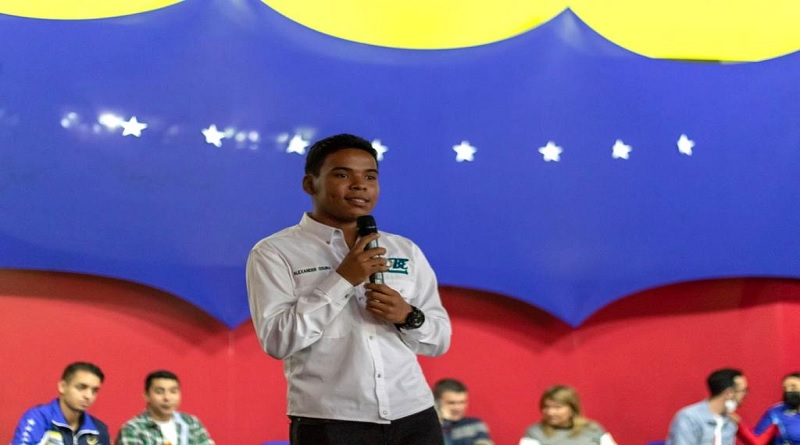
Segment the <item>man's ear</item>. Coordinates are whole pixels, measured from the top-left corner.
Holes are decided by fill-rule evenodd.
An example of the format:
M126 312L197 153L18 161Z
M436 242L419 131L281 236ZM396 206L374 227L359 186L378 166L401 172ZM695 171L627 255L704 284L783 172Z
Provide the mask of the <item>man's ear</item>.
M314 178L312 175L308 174L303 177L302 183L302 187L305 192L310 195L314 195L316 191L315 189L314 182Z
M736 392L734 387L730 387L730 388L725 389L723 393L728 398L732 398L735 396Z

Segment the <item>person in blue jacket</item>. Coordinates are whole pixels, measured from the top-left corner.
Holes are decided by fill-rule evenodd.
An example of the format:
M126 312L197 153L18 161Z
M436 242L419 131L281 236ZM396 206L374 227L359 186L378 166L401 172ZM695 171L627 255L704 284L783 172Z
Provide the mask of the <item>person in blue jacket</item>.
M777 425L777 431L772 442L773 445L800 445L800 414L798 411L800 408L800 371L786 375L782 380L783 392L783 401L776 404L769 408L764 414L756 426L755 429L756 434L760 434L773 424Z
M35 406L24 413L15 430L11 445L57 444L70 445L110 445L111 441L107 426L95 417L89 415L86 411L95 401L104 379L104 374L96 365L85 362L75 362L66 367L58 384L59 397L47 404Z

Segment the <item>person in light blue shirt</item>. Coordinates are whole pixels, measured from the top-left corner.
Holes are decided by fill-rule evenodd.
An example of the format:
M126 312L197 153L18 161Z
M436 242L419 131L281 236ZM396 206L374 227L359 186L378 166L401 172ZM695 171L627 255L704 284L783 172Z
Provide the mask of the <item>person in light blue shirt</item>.
M724 368L713 372L706 378L710 397L706 400L685 407L678 411L671 423L666 445L734 445L738 426L737 422L728 415L734 412L742 402L748 391L747 381L740 369Z

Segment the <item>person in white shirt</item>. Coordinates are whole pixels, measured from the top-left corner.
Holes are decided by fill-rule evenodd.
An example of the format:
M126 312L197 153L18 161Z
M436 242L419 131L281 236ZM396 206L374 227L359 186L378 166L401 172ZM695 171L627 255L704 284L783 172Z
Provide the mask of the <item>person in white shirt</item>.
M580 400L578 394L574 388L563 385L554 385L543 392L539 404L542 416L541 420L528 428L518 445L617 445L609 433L597 422L583 416Z
M448 314L441 303L435 274L420 249L405 237L382 232L359 236L357 218L369 216L379 196L377 153L369 142L357 136L342 134L320 140L309 148L301 187L311 197L312 211L304 214L299 224L280 231L256 243L248 258L246 276L251 317L262 348L273 358L284 360L291 445L361 444L368 445L434 445L444 443L432 396L416 355L439 356L449 349L451 330ZM383 274L383 283L370 282L370 275Z

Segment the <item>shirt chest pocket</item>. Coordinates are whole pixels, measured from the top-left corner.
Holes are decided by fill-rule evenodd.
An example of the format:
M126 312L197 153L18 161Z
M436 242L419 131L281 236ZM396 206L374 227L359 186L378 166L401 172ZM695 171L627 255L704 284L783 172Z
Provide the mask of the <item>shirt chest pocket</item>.
M414 304L414 300L416 295L416 284L407 274L389 273L384 273L384 280L385 284L399 293L405 300L411 304Z

